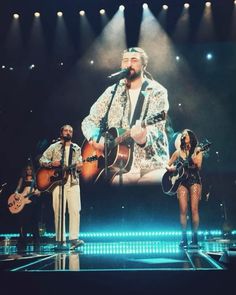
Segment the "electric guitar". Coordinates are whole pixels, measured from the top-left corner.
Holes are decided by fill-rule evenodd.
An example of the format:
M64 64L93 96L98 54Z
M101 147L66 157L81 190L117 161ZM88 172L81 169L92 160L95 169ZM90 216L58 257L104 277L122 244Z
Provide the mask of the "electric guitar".
M132 151L133 141L130 135L131 129L126 130L121 128L110 128L107 133L108 134L107 155L107 164L108 170L107 181L112 181L113 178L122 171L122 173L127 173L130 169L132 161L133 155ZM105 177L105 158L103 152L97 150L85 140L81 148L82 156L87 157L93 155L97 156L98 161L91 163L87 163L82 167L81 174L82 177L85 182L96 182L101 179ZM141 126L143 127L154 124L165 119L166 115L164 111L150 116L141 122Z
M75 170L77 164L73 164L68 166L62 167L54 167L50 168L46 167L41 167L37 170L36 175L36 181L37 187L39 191L45 191L50 192L58 185L60 185L65 184L68 178L69 174ZM97 156L91 156L93 157L88 157L82 161L83 163L88 162L97 161Z
M162 178L162 189L165 194L170 195L175 195L179 186L186 176L186 166L184 165L188 164L188 160L183 162L178 161L176 162L175 171L166 171ZM201 152L206 152L210 147L212 143L211 143L207 141L207 143L203 145L201 144L199 145L200 149L195 153L198 154Z
M32 192L27 194L23 192L24 193L15 193L9 196L8 201L8 207L9 211L13 214L16 214L23 210L24 206L32 202L30 199L33 196L35 196L35 192Z

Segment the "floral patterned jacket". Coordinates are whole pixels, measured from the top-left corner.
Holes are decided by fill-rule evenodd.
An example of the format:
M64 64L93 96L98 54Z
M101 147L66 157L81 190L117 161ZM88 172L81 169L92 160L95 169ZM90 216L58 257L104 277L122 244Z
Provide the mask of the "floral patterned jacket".
M62 155L62 144L60 141L50 145L45 151L42 156L39 160L40 165L43 166L50 167L50 163L57 160L60 161L61 161ZM76 162L80 161L82 162L81 150L79 146L77 144L73 143L71 143L72 156L71 163L71 164L75 164ZM75 177L70 177L71 184L78 184L79 182L79 174L77 173L73 175L77 176Z
M134 144L133 165L136 169L140 169L147 172L156 169L161 169L165 167L169 158L169 153L167 136L165 130L166 121L163 120L147 126L147 140L145 146L141 146L135 143ZM160 84L156 81L145 78L143 82L146 86L142 91L144 98L140 119L143 120L163 111L168 112L169 106L167 95L167 90ZM108 128L114 127L128 129L130 128L130 101L127 92L124 80L120 80L108 115ZM93 139L96 140L99 134L100 128L100 123L106 112L114 90L115 88L115 84L106 89L105 91L98 99L91 108L90 113L82 122L82 131L87 140Z

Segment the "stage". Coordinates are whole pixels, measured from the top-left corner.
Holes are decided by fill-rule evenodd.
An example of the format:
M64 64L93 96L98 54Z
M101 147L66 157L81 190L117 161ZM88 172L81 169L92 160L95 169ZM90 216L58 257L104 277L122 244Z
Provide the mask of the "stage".
M2 272L2 284L9 292L9 285L11 290L19 290L22 286L22 281L27 281L27 290L39 294L51 293L51 287L58 293L71 292L76 293L82 290L87 294L94 290L100 294L102 292L107 294L122 293L128 294L141 293L150 294L158 291L162 294L170 294L175 291L194 294L195 292L203 294L219 294L223 292L227 294L235 294L236 289L234 285L233 276L235 269L235 262L232 253L236 252L236 243L234 239L211 238L199 241L200 249L181 249L176 238L154 239L145 239L141 237L134 239L125 239L119 238L115 241L104 240L100 242L90 239L81 247L74 251L67 250L63 251L55 251L54 241L43 242L36 251L32 245L27 246L26 252L17 252L14 238L5 246L6 241L2 239L0 250L0 265Z
M35 0L27 1L7 0L0 3L0 56L1 60L0 81L0 124L2 133L0 183L0 295L11 294L53 294L80 295L95 294L143 294L236 295L235 273L236 267L236 204L235 200L236 182L235 156L236 142L234 134L236 102L235 98L236 54L236 1L230 0L149 1L132 0L118 1L61 0L41 1ZM110 186L99 181L86 180L80 173L81 205L79 238L84 240L85 244L75 251L55 251L55 232L52 194L43 190L38 200L38 214L27 220L29 234L34 219L38 219L42 244L34 249L30 239L26 251L17 251L16 245L19 235L20 215L11 213L8 204L9 197L15 192L24 167L30 163L36 172L39 167L39 160L48 147L59 138L61 125L70 124L74 131L73 142L82 147L86 139L81 124L90 112L91 108L105 90L119 82L108 78L120 70L123 50L132 47L141 47L148 55L148 64L142 60L142 67L147 75L167 90L168 98L168 111L163 129L167 133L170 157L177 147L176 139L183 130L190 129L195 133L200 144L206 140L212 143L209 153L205 153L201 173L202 191L200 204L199 249L179 248L181 237L179 215L179 203L175 195L166 194L159 183L147 185ZM147 146L142 147L148 161L153 158L159 167L159 157L162 161L163 132L153 131L156 123L147 127L154 136L147 136ZM122 124L131 106L125 102L131 86L127 83L125 91L120 92L120 106L111 113L123 115L117 126L124 128L133 118L127 118L127 124ZM141 121L146 122L150 100L148 100ZM96 113L102 117L96 121L102 123L105 116L105 107ZM188 230L192 229L190 208L188 208ZM158 100L162 90L152 91ZM150 102L150 115L157 108ZM147 88L142 94L147 98L151 89ZM140 159L140 163L146 170L148 164ZM158 150L158 155L152 152L151 146ZM69 224L66 212L66 231ZM160 143L155 141L155 137L160 138ZM187 241L191 240L190 232Z

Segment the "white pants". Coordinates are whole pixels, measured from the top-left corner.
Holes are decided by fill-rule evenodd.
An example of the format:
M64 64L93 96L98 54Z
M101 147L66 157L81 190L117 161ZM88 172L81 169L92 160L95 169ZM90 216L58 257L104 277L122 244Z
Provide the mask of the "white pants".
M76 271L77 271L80 269L80 265L79 254L77 253L70 253L70 255L63 253L59 253L55 258L55 270L68 270L68 259L69 261L69 270Z
M80 214L81 206L80 193L80 189L79 185L71 185L69 180L64 186L64 208L63 213L64 211L63 220L63 241L67 240L66 239L65 234L65 221L66 203L68 207L69 219L69 239L71 240L78 239L79 235L80 223ZM54 218L56 238L56 241L61 241L61 203L62 187L57 185L53 191L53 202Z
M156 169L146 173L143 173L138 170L132 169L127 173L121 175L120 177L119 175L115 176L112 182L114 184L141 184L139 185L146 184L157 184L161 183L162 177L163 175L166 171L166 169L162 168L164 169Z

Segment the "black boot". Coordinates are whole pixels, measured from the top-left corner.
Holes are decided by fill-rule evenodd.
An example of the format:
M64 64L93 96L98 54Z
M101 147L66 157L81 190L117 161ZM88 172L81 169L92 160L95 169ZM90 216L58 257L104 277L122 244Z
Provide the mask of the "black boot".
M33 242L34 251L39 251L40 249L40 239L39 238L35 238L34 237Z
M26 252L27 245L26 240L26 238L22 237L20 237L17 242L16 246L17 252L23 253L21 252Z
M186 231L183 231L182 234L182 239L179 245L179 247L183 248L187 248L188 244Z
M200 249L200 247L198 243L198 236L197 232L193 232L192 236L192 240L189 246L191 249Z

